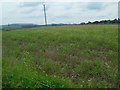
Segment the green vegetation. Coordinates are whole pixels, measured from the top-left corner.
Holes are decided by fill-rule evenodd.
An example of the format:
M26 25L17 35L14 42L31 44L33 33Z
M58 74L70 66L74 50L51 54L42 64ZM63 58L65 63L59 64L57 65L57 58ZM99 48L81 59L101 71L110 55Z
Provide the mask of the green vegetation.
M116 24L120 23L120 19L116 19L112 20L104 20L91 22L89 21L86 23L82 22L81 24Z
M4 31L2 32L3 40L2 44L3 52L2 51L3 56L2 60L3 71L2 76L3 74L3 88L42 88L44 87L39 84L43 83L51 87L56 88L113 88L117 87L118 81L117 76L118 64L118 26L116 25L68 25L66 26L45 27L26 29L18 30ZM39 82L40 83L33 82L32 80ZM28 79L33 79L31 80Z

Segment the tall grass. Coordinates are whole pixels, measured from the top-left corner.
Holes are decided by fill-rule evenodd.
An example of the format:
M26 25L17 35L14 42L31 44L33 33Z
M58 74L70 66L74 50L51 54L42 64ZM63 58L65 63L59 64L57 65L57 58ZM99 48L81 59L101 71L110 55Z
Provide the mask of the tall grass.
M3 31L3 44L2 42L3 50L3 87L6 88L12 87L15 88L41 88L44 87L20 76L23 76L45 84L55 88L113 88L117 87L117 83L118 65L117 66L118 60L118 26L116 25L83 25L79 26L73 25L71 26L66 26L48 27L44 27L27 29L21 30Z

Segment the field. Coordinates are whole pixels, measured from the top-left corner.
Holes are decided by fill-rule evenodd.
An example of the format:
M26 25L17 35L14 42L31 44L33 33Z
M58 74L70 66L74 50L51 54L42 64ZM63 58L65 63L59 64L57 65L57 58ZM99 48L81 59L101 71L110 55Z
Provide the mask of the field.
M68 25L64 26L44 27L40 27L28 29L15 30L5 31L2 32L2 50L3 48L2 55L2 83L3 88L43 88L45 87L40 84L42 83L49 86L53 88L113 88L117 87L118 81L118 77L117 79L118 73L118 26L116 25Z

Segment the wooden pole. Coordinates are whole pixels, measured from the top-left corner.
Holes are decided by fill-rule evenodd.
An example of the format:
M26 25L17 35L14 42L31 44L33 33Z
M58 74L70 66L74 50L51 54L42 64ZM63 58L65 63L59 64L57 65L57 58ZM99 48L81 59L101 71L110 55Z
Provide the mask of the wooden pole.
M45 24L47 27L47 22L46 11L45 4L43 4L44 10L44 14L45 20Z

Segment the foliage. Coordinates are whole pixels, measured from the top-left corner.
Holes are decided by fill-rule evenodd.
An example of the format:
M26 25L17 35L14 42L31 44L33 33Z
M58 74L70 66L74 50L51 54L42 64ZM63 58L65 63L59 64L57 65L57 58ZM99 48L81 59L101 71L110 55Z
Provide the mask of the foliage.
M83 24L116 24L120 23L119 19L116 19L112 20L104 20L91 22L89 21L86 23L80 23Z

